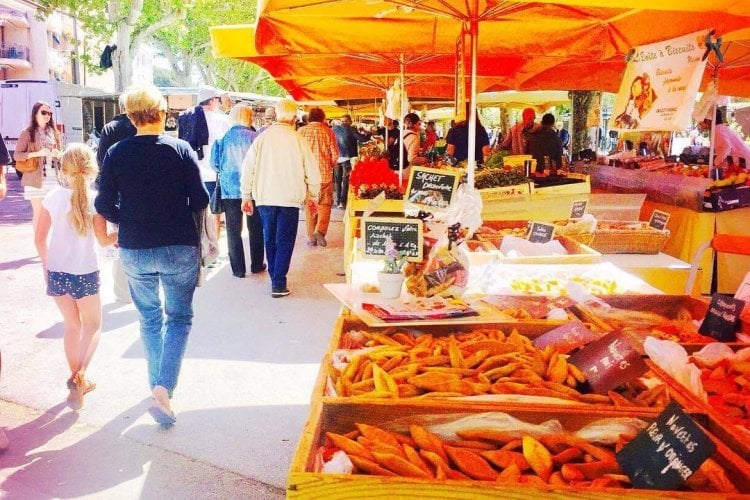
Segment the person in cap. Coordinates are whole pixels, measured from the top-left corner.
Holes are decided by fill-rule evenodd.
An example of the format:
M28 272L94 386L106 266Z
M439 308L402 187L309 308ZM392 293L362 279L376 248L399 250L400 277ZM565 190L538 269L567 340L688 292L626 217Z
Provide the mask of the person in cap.
M297 104L289 99L282 99L275 105L276 121L258 135L243 160L241 179L242 210L252 216L256 205L262 220L268 270L271 280L271 296L277 298L290 295L287 279L298 228L300 208L306 203L314 208L319 195L321 178L317 160L309 144L294 128L296 120Z
M197 153L201 177L209 193L213 193L216 185L217 173L211 168L209 160L211 148L216 140L224 135L229 128L229 119L220 111L222 91L211 86L203 85L198 92L198 105L181 113L178 119L179 126L178 133L179 138L187 141ZM205 265L212 266L218 257L219 251L218 240L220 228L220 214L215 217L205 216L207 248L204 254Z
M513 155L520 155L527 154L527 144L530 134L539 128L535 121L535 111L531 108L525 108L522 113L522 121L515 124L509 131L501 146L502 149L509 149Z
M730 128L724 122L721 110L717 108L716 113L716 122L714 134L714 166L728 166L730 161L735 164L740 164L742 159L747 166L750 161L750 148L735 131ZM710 132L712 123L710 119L705 119L698 124L701 130Z

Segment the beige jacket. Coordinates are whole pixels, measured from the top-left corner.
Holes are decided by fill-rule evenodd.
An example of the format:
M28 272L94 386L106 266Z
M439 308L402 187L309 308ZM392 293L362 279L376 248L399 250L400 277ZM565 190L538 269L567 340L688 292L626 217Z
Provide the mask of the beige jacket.
M31 141L30 131L28 127L22 131L19 138L13 155L15 161L24 160L28 159L29 153L36 152L47 146L49 149L60 148L60 140L58 131L53 131L53 135L45 137L38 133L35 141ZM24 174L22 180L22 186L28 186L41 188L45 174L44 169L45 161L44 157L33 158L37 165L37 169L32 172ZM48 175L54 175L54 172L47 172ZM53 165L57 168L57 159Z
M317 159L307 141L288 124L278 122L273 124L259 134L252 144L243 161L240 186L243 199L252 198L258 206L301 207L307 197L317 199L320 191L321 177Z

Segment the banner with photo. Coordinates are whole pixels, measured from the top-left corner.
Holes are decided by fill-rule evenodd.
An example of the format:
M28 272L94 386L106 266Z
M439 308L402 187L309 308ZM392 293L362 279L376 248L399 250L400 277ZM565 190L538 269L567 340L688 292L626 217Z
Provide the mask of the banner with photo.
M701 60L705 50L705 37L708 31L702 31L667 41L636 47L632 56L626 67L622 83L616 98L609 128L619 130L645 130L666 131L683 130L689 127L697 92L705 69L706 61Z

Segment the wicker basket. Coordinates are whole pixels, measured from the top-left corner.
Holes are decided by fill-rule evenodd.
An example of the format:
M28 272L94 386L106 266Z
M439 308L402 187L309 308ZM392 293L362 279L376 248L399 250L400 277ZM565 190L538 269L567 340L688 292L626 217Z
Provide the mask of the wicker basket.
M670 235L669 230L658 230L649 226L647 222L639 221L627 222L629 226L638 226L632 229L615 229L598 227L593 233L584 233L576 235L568 235L569 237L587 245L602 254L622 253L639 254L656 254L662 251ZM598 225L605 225L611 221L599 221Z

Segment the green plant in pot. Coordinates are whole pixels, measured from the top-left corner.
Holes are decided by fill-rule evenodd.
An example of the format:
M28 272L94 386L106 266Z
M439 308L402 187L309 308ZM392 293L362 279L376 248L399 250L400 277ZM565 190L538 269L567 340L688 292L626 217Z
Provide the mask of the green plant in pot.
M397 249L391 235L387 235L385 239L385 251L383 268L378 274L380 293L383 298L394 299L400 296L403 283L405 278L402 269L406 261L406 256L404 252Z

